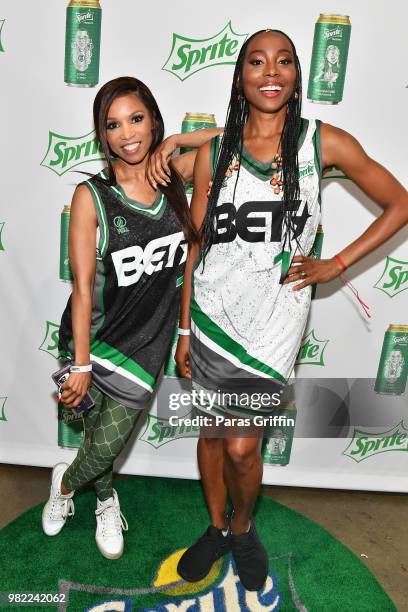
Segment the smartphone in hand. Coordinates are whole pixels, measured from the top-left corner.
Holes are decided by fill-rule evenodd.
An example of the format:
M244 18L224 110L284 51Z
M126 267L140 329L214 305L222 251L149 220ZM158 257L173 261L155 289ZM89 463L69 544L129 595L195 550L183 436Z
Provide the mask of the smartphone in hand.
M54 372L51 376L57 387L59 395L61 395L63 390L62 385L68 378L70 374L70 369L71 365L69 363L56 372ZM81 402L77 407L72 409L73 412L78 415L84 415L96 404L88 391Z

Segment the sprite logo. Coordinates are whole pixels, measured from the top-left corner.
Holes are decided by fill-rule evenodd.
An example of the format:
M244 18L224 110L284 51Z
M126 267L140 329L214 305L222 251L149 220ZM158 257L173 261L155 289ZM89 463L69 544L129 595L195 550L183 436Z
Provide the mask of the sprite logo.
M344 174L339 168L335 166L331 166L328 170L324 172L322 179L326 179L327 180L331 179L340 180L349 180L349 177Z
M148 414L146 426L144 431L138 438L146 442L155 448L158 448L169 442L175 441L176 439L185 438L198 437L200 427L181 425L174 426L169 425L168 419L160 418L154 415ZM189 418L190 413L184 417Z
M94 14L90 11L89 11L85 13L77 13L75 14L77 21L78 24L84 24L82 23L88 24L92 24L94 21Z
M354 430L353 438L348 446L342 454L349 457L357 462L360 462L368 458L381 453L389 451L408 451L408 429L404 428L403 420L392 429L384 432L375 434L357 429Z
M5 415L5 404L7 400L7 397L0 397L0 421L7 421L7 419Z
M299 179L302 179L306 177L314 174L314 168L315 170L314 163L310 161L306 163L306 164L299 167Z
M4 45L3 47L2 40L2 30L5 22L4 18L3 20L0 20L0 52L5 52Z
M124 234L129 232L129 230L126 226L127 222L125 218L121 216L116 216L114 219L114 224L118 234Z
M408 289L408 262L400 260L387 256L386 261L385 268L380 278L373 287L385 292L391 298L400 293Z
M282 609L283 599L278 589L278 580L269 572L264 585L258 592L247 591L241 583L235 565L231 559L222 564L222 560L216 561L207 576L198 583L190 584L182 581L176 570L177 564L183 551L179 549L163 560L157 569L153 581L147 587L128 589L113 587L104 590L95 585L60 580L60 594L64 593L71 609L83 609L76 598L78 594L88 593L90 597L99 595L101 599L86 608L87 612L131 612L137 610L147 612L213 612L259 611L278 610ZM160 603L152 603L152 596L161 593ZM306 610L301 602L297 609Z
M52 356L56 359L60 358L59 357L58 342L59 344L59 325L46 320L46 330L44 339L39 348L39 350L46 352Z
M5 223L6 222L0 222L0 251L4 251L5 250L3 245L2 238L2 234Z
M336 28L332 29L325 29L324 32L324 39L327 40L337 37L342 38L342 34L343 32L341 28Z
M48 168L60 176L78 166L85 163L97 161L105 159L100 145L95 136L95 132L93 131L81 137L70 137L61 135L50 131L49 136L48 149L40 165Z
M304 337L295 364L324 366L324 352L329 340L319 340L315 335L314 328Z
M408 345L408 334L405 334L405 335L393 338L393 343L399 345L397 344L402 344L403 346Z
M182 81L203 69L214 66L226 64L235 64L240 49L249 34L237 34L232 29L231 22L228 22L226 26L217 34L212 37L205 39L195 39L189 38L173 33L172 47L168 58L162 69L173 74Z

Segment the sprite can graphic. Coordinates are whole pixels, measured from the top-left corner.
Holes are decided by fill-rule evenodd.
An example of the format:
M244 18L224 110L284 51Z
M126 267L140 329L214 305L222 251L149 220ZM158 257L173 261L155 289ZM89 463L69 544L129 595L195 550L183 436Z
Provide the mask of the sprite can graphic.
M375 386L375 392L382 394L402 395L405 391L408 374L408 325L390 325L385 333Z
M329 104L337 104L342 100L346 70L351 28L351 24L348 16L325 14L321 14L315 26L312 56L311 62L307 97L313 102Z
M216 127L216 122L214 114L195 113L186 113L182 123L182 133L190 132L201 129L210 128ZM193 184L191 183L186 185L186 193L191 194L193 190ZM180 154L186 153L192 150L191 148L180 148Z
M99 78L100 39L101 25L101 7L98 0L71 0L67 8L66 19L65 64L64 80L67 85L82 87L91 87L97 85Z
M68 250L68 238L70 218L70 206L68 205L63 207L64 208L61 214L60 233L60 255L59 278L65 281L69 281L73 279L72 273L70 268Z
M323 244L324 234L322 226L318 225L315 239L312 250L310 256L316 259L320 259L321 257ZM317 285L313 283L312 288L311 299L314 299L315 297Z
M289 464L291 453L295 427L294 423L296 420L296 407L294 403L289 403L286 408L279 408L272 414L278 416L277 422L281 416L282 425L273 426L272 433L263 439L262 452L263 460L265 465L277 465L284 466Z
M62 416L62 409L59 403L58 410L58 446L62 448L79 448L82 446L83 438L83 420L79 418L68 423L65 422Z

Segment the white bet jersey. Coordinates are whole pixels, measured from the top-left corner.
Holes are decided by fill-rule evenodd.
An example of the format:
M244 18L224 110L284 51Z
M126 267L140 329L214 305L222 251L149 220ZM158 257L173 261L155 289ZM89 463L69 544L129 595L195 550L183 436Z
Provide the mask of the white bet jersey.
M292 287L300 282L283 285L279 283L282 268L279 257L284 247L282 237L282 192L276 195L271 184L271 162L264 164L256 160L244 149L239 173L235 170L221 190L216 209L217 223L217 238L206 257L204 269L201 261L196 267L193 278L192 331L191 345L193 377L215 381L220 378L273 378L284 383L291 374L304 332L311 300L311 286L295 292ZM320 220L320 181L321 173L319 143L319 121L302 119L302 127L299 137L299 177L301 200L293 203L291 212L294 222L291 257L301 254L310 255ZM212 142L213 168L218 157L219 137Z

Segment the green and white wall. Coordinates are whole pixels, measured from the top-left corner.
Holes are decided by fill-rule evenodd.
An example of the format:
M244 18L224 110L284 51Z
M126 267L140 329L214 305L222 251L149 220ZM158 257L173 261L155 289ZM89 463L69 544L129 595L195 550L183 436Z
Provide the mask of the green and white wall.
M58 447L56 404L50 374L58 368L57 353L58 323L70 291L70 284L58 280L60 215L81 178L77 171L96 172L104 165L93 142L92 105L97 88L75 88L64 85L65 1L43 0L39 3L0 0L1 151L0 260L1 315L0 324L0 462L50 466L61 460L71 461L75 451ZM223 125L236 55L247 34L266 27L282 29L294 39L302 65L306 93L315 23L321 12L350 15L352 29L343 101L337 105L314 104L304 99L304 117L316 117L352 132L370 154L407 185L408 101L407 35L408 8L405 0L396 0L387 6L377 0L299 1L222 4L213 0L200 4L185 1L140 4L131 0L101 0L103 10L101 43L100 84L120 75L135 75L152 89L164 116L167 134L179 132L185 112L215 113L218 125ZM408 232L403 230L385 245L349 270L349 277L369 306L373 317L368 321L349 291L340 281L318 287L297 369L298 377L345 380L340 394L347 395L347 386L361 379L375 379L385 331L390 324L408 325ZM358 428L351 423L345 435L319 438L301 429L316 418L316 426L335 417L328 399L327 414L308 413L308 402L301 408L289 466L265 466L264 482L291 485L408 491L408 430L407 393L398 397L373 403L376 427ZM355 239L381 210L345 178L333 171L323 179L323 257L330 257ZM149 417L119 466L124 472L197 478L194 440L170 432L164 444L148 433L156 408L154 403ZM217 43L217 53L207 55L201 64L202 48Z

